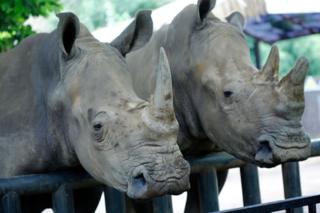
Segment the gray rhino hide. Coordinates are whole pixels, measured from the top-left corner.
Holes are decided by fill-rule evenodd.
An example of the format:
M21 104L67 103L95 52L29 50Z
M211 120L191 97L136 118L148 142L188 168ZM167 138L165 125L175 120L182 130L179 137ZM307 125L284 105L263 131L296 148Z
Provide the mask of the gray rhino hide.
M34 173L71 168L81 165L95 178L102 183L107 184L127 193L132 198L147 198L167 193L180 193L188 188L189 165L182 157L176 142L177 132L177 125L173 113L173 109L165 108L163 113L158 113L157 106L140 99L133 90L128 68L120 52L111 46L98 42L78 20L74 14L68 13L58 14L60 21L57 29L51 33L38 34L27 38L15 48L0 55L0 177ZM124 54L133 49L143 45L148 39L147 32L139 32L139 25L134 21L119 39L117 47ZM152 113L162 115L156 119L152 118ZM170 73L168 66L163 66L165 72ZM172 98L163 102L172 104ZM162 100L160 96L155 95L155 99ZM142 13L142 17L147 14Z
M157 63L158 57L158 50L162 45L167 53L172 74L175 113L179 123L178 143L184 154L194 155L222 149L240 158L257 164L261 166L273 166L284 161L304 159L310 155L310 140L301 127L300 121L304 106L303 97L303 83L308 67L308 62L302 58L293 69L295 74L289 75L279 82L277 76L279 59L276 46L269 57L269 62L262 71L258 71L251 62L249 50L242 31L244 20L243 16L236 12L226 18L228 22L223 22L210 13L215 4L215 0L199 0L197 5L190 5L183 9L174 19L171 24L165 26L155 32L148 44L142 48L127 55L126 60L130 67L134 88L140 98L147 99L154 90L155 78L155 72L150 72ZM294 83L294 76L299 76L297 83ZM297 91L296 95L291 91Z

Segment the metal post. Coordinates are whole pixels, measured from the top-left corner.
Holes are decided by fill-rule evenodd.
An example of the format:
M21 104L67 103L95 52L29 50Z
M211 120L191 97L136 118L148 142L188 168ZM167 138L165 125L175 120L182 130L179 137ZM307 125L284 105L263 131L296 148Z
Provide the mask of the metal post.
M173 213L172 202L171 197L170 195L166 195L154 199L153 202L153 213Z
M259 45L260 41L256 39L254 39L254 45L253 49L255 57L256 66L259 70L261 67L260 54L260 50Z
M1 203L2 205L2 209L1 209L3 213L21 213L21 208L19 196L17 193L12 191L13 192L9 192L3 196Z
M256 166L252 164L246 164L246 165L240 168L241 180L242 188L243 202L244 206L250 205L257 204L261 203L260 189L259 185L259 181L258 170Z
M64 184L59 187L57 191L55 191L52 198L53 200L53 208L54 212L59 213L72 213L74 212L73 193L71 189L70 189Z
M205 212L218 211L219 209L218 191L218 187L217 174L215 169L211 169L210 171L204 172L199 175L199 186L200 198L201 212Z
M299 164L296 162L290 162L282 164L282 172L283 178L284 190L285 198L290 198L294 197L301 196L300 174L299 169Z
M312 204L308 206L308 212L311 213L316 213L316 204Z
M301 190L300 177L299 166L298 162L290 162L282 164L282 172L284 189L285 199L289 198L301 196ZM303 209L301 208L297 208L292 212L297 213L302 213L303 211Z
M106 186L104 190L105 196L105 200L106 212L109 213L124 213L126 212L125 197L124 193L120 192L117 190L111 187Z

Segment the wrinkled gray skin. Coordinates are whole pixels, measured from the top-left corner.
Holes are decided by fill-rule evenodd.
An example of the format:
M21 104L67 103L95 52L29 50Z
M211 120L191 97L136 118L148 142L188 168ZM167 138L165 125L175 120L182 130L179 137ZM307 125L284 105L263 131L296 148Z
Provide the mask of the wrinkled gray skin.
M126 60L132 72L133 86L139 97L146 99L153 93L155 73L151 71L157 63L157 54L159 47L163 46L167 53L171 69L173 82L174 106L179 125L179 131L178 142L184 154L194 155L215 150L222 149L242 159L264 167L269 167L291 160L299 160L307 158L310 154L310 139L303 131L300 121L304 109L303 90L303 85L308 67L307 59L300 59L289 75L285 77L279 82L277 76L279 59L278 50L274 47L264 68L260 71L255 68L250 59L250 54L242 30L244 23L244 19L242 15L236 12L227 17L228 22L221 21L210 13L215 4L214 0L199 0L197 5L189 5L179 13L169 25L163 27L155 33L149 42L142 48L127 55ZM142 61L149 63L142 65Z
M154 94L154 101L150 103L137 97L133 89L127 65L118 50L109 45L98 42L79 21L73 13L58 14L60 20L57 29L49 34L40 34L27 38L17 47L0 56L0 176L5 177L70 168L82 165L96 180L125 192L132 198L148 198L168 193L178 194L189 188L189 165L182 157L177 144L177 123L174 116L171 90L164 94ZM137 19L118 39L117 48L123 52L139 47L149 39L139 27ZM170 72L163 50L158 70ZM172 82L167 75L167 82Z

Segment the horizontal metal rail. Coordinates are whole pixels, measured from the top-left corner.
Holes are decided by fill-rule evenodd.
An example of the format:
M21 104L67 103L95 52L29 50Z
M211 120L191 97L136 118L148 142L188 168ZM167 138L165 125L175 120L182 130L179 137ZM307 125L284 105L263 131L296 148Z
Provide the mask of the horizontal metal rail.
M62 185L66 185L70 188L74 189L83 188L87 188L99 185L99 183L93 179L90 175L84 172L67 171L65 172L61 172L42 174L29 175L10 177L12 178L0 178L0 195L3 195L12 191L13 191L21 195L27 194L50 193L56 191Z
M19 194L45 193L54 191L58 189L60 185L65 184L74 189L81 188L89 187L99 185L99 183L91 178L91 176L85 173L77 171L68 171L64 172L60 172L43 174L28 175L18 176L7 178L0 178L0 194L4 194L11 191L14 191ZM189 158L188 160L192 168L192 172L197 172L214 168L218 170L223 169L239 167L246 165L244 162L234 157L229 154L221 152L196 158ZM312 152L311 157L318 156L320 155L320 140L316 140L318 141L312 143Z
M63 194L67 198L72 198L71 190L82 188L87 188L100 185L102 185L96 181L87 173L78 171L66 171L64 172L60 172L41 174L18 176L7 178L0 178L0 197L2 197L2 206L3 210L7 208L11 209L10 205L18 205L20 195L44 193L52 193L56 199L54 199L55 209L59 209L63 205L65 209L72 208L72 205L66 205L63 199L59 199ZM247 192L244 197L244 205L252 205L260 202L260 197L258 175L256 168L252 165L250 166L244 162L226 153L221 152L196 158L189 158L188 160L191 166L193 174L201 172L200 176L205 171L209 171L239 167L241 167L242 175L241 174L243 190ZM217 190L210 196L204 196L201 200L204 210L213 211L218 210L219 207ZM299 196L296 192L296 187L294 187L294 193L289 193L290 186L296 186L300 186L300 180L296 181L289 179L287 186L284 187L288 189L288 197ZM312 142L312 150L311 157L320 156L320 139ZM165 203L170 210L171 200L159 198L155 209L161 209ZM298 173L299 168L297 163L293 161L296 165L286 165L288 169L287 173L293 174L297 173L296 180L299 176ZM200 179L204 185L200 187L202 189L211 188L216 185L217 188L217 183L210 185L208 180L201 176ZM256 182L257 187L250 189L251 183ZM307 203L312 198L306 199L303 198L303 202ZM252 212L249 210L258 206L249 206L250 209L246 212ZM309 209L313 209L316 207L311 205ZM295 199L284 200L286 201L295 201ZM211 205L213 201L216 201L215 205ZM283 203L282 205L287 205L287 203ZM111 206L106 205L108 209ZM300 211L292 211L296 213ZM172 213L172 210L167 211ZM298 205L294 204L293 207Z
M256 212L262 213L266 213L283 210L291 210L298 207L308 206L309 210L310 213L311 213L310 209L315 210L315 205L319 203L320 203L320 195L315 195L313 196L309 196L290 198L285 200L266 203L254 205L228 210L222 211L217 211L220 213L258 213Z
M245 165L246 163L225 152L218 152L220 153L216 153L207 155L201 157L193 158L194 157L187 158L191 166L192 173L197 172L205 171L209 169L214 168L217 170L222 169L226 169L240 167ZM320 156L320 139L317 139L312 141L311 146L311 156L309 157L313 157Z

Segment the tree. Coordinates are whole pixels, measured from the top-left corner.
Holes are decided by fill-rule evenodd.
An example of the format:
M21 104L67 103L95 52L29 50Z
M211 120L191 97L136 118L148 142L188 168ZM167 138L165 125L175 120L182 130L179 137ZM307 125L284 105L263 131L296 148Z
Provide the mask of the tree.
M166 3L170 2L172 0L134 0L136 1L128 0L94 0L90 1L84 0L61 0L65 11L73 12L78 15L79 19L92 31L100 27L103 27L111 23L126 20L135 15L139 10L146 9L153 9L157 8ZM52 21L54 27L55 23L56 22Z
M289 72L294 65L298 58L302 56L306 57L309 61L310 67L309 65L309 70L308 75L315 76L320 76L320 63L318 50L320 49L320 35L312 35L310 36L306 36L298 38L280 41L275 44L279 47L280 59L280 77L282 77ZM261 65L264 64L270 51L271 46L265 43L261 42L260 45ZM250 37L247 39L251 52L252 59L254 59L253 46L253 39Z
M137 11L144 9L155 9L171 1L172 0L135 0L134 3L130 0L124 0L120 1L116 0L111 0L113 5L114 5L115 11L118 14L126 14L121 16L125 16L132 17L136 14Z
M8 49L16 45L24 38L34 33L30 25L26 25L25 22L30 16L46 16L52 11L59 11L62 7L58 0L27 0L29 1L21 0L14 0L9 1L1 1L0 8L0 52Z

